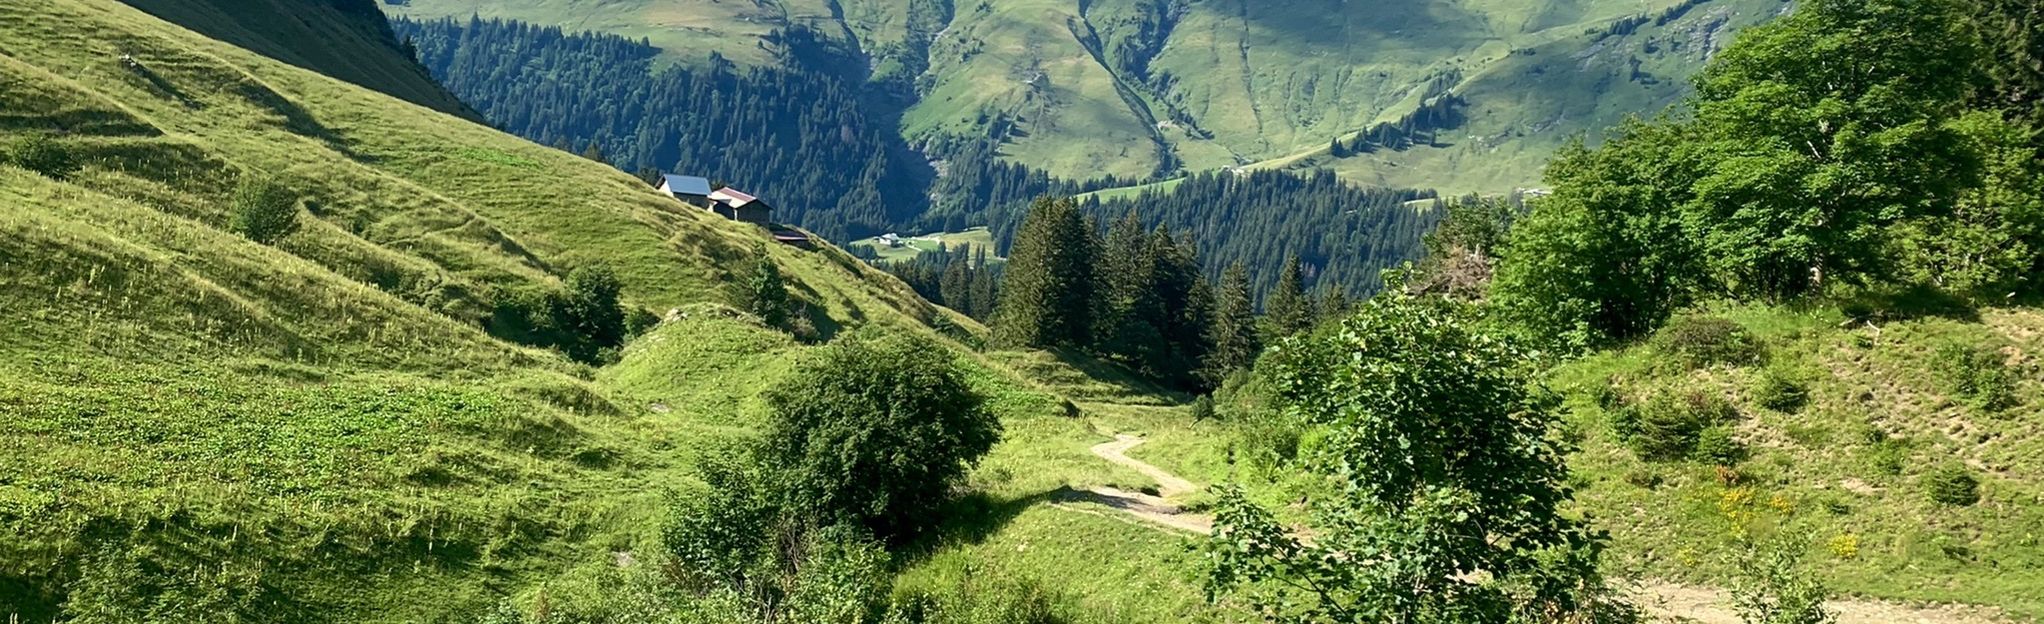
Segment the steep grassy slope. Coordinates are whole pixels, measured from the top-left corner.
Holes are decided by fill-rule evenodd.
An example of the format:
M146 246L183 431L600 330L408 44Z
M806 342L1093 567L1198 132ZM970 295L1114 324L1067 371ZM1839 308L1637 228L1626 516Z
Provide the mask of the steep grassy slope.
M761 251L781 268L823 335L857 327L922 334L943 345L983 330L834 249L809 253L770 243L763 231L685 210L626 174L188 31L113 0L0 5L0 144L48 133L83 166L61 179L0 165L0 305L10 319L0 343L0 610L33 621L88 614L139 621L428 621L474 612L572 570L614 568L617 554L647 547L668 486L686 477L691 451L728 432L722 411L690 405L662 412L557 354L508 344L477 329L499 289L550 285L574 268L602 264L616 268L628 303L657 310L727 301L734 273ZM244 175L274 179L300 199L302 230L266 247L226 231L231 194ZM204 15L210 4L177 7Z
M0 5L0 145L47 133L82 166L60 178L0 165L0 303L11 323L0 334L0 611L26 620L375 622L463 621L509 597L545 595L562 612L599 601L617 575L655 557L669 494L690 481L698 454L751 434L762 416L758 395L810 349L725 307L736 273L761 250L780 267L820 333L911 332L959 355L1008 425L1009 438L976 476L987 494L965 502L1027 513L1018 523L968 522L931 545L933 570L983 559L982 545L1048 532L1063 540L1048 560L1070 560L1105 538L1155 535L1111 516L1045 507L1041 494L1070 484L1142 487L1143 478L1087 455L1103 436L1067 413L1060 394L1153 402L1161 399L1089 376L1091 365L1045 354L977 355L959 347L985 331L833 248L809 253L769 243L762 231L687 211L617 171L202 36L111 0ZM478 328L500 289L550 285L575 268L603 264L617 269L628 304L675 312L625 348L622 361L596 370L494 338ZM1053 579L1085 606L1183 614L1203 610L1184 582L1192 561L1169 536L1133 541L1115 585ZM266 247L226 231L235 186L245 175L274 179L300 198L302 229Z
M1838 590L1875 597L1995 605L2028 619L2044 617L2039 540L2044 530L2044 377L2038 365L2044 350L2044 315L2032 308L1993 309L1875 322L1853 321L1834 310L1795 311L1738 306L1715 313L1735 321L1762 345L1764 364L1683 367L1652 345L1613 351L1566 365L1555 372L1554 384L1571 395L1572 429L1582 436L1583 450L1573 460L1584 503L1614 535L1623 557L1653 575L1706 583L1729 573L1733 514L1809 536L1812 562ZM1699 462L1642 462L1612 428L1617 404L1648 402L1656 393L1721 397L1737 410L1733 436L1749 449L1734 480ZM2009 383L2009 402L1999 409L1982 409L1967 399L1954 378L1962 372L2000 371ZM1979 480L1979 502L1957 506L1933 501L1932 480L1939 468L1960 466ZM1763 380L1771 373L1799 381L1808 391L1802 407L1768 406ZM1965 362L1950 358L1954 346L1993 353L1985 361Z
M216 39L277 59L396 96L439 111L479 119L455 97L444 90L408 57L377 9L377 0L327 0L305 1L255 0L125 0L129 5Z
M1485 0L1466 2L1285 2L1137 0L997 0L973 3L885 0L844 3L836 13L806 0L755 3L539 0L417 0L393 10L424 18L478 14L645 37L677 58L700 58L711 51L745 62L775 62L761 37L774 27L805 26L852 43L882 78L927 67L913 81L920 97L903 117L902 132L911 139L932 135L1000 136L1003 157L1065 177L1088 179L1104 174L1139 177L1247 164L1329 166L1351 179L1394 186L1501 192L1536 181L1540 162L1570 134L1607 126L1627 114L1654 114L1686 92L1688 77L1732 31L1773 16L1789 6L1781 0ZM1438 146L1331 162L1324 154L1328 141L1400 121L1424 104L1447 95L1460 97L1459 122L1444 120Z

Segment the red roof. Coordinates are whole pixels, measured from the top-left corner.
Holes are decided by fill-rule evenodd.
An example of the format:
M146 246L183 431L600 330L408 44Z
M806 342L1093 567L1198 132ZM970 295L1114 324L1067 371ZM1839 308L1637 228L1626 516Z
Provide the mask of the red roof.
M741 207L758 200L754 196L730 187L726 187L712 192L709 197L734 207Z

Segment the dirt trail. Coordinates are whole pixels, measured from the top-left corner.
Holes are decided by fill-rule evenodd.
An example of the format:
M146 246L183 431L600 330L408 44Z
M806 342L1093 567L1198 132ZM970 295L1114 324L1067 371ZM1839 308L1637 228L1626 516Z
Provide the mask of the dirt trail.
M1091 452L1107 461L1128 467L1158 482L1158 491L1156 495L1101 486L1084 489L1066 489L1058 495L1058 505L1067 509L1081 510L1064 504L1070 502L1090 502L1122 511L1143 521L1166 528L1206 535L1212 533L1212 516L1186 512L1167 499L1199 491L1199 487L1189 481L1147 463L1128 457L1125 452L1145 442L1141 437L1121 434L1111 441L1093 446Z
M1835 624L2000 624L2012 621L1991 609L1961 605L1918 606L1882 601L1849 599L1828 601L1826 607L1837 616ZM1633 592L1635 601L1659 620L1700 624L1742 624L1741 620L1733 610L1725 592L1708 588L1670 584L1650 584Z
M1087 513L1103 513L1095 510L1068 505L1073 502L1093 503L1121 511L1138 520L1159 527L1209 536L1214 529L1211 515L1186 512L1168 499L1199 491L1197 485L1150 464L1128 457L1126 452L1145 442L1139 437L1122 433L1110 441L1090 447L1092 453L1110 462L1130 468L1158 482L1157 495L1105 487L1062 490L1054 504L1063 509ZM1836 624L2003 624L2012 621L1992 609L1960 605L1917 606L1883 601L1850 599L1830 601L1827 605L1837 617ZM1701 587L1654 582L1632 591L1633 599L1659 621L1699 624L1742 624L1723 591Z

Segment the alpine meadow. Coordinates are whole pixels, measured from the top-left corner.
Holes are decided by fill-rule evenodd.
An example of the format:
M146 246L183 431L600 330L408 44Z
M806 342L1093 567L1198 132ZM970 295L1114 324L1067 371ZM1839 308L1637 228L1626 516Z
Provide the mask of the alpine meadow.
M773 624L2016 624L2044 620L2044 4L2015 0L44 0L0 3L0 608L8 623Z

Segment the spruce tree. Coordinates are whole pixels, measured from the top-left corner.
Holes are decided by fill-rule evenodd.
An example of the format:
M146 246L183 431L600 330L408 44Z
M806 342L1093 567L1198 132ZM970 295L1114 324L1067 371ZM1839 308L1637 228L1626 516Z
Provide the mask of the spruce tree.
M1236 371L1250 368L1261 349L1256 323L1254 304L1246 268L1239 262L1225 270L1219 289L1215 294L1214 315L1210 340L1212 349L1207 359L1209 383L1215 384Z
M1310 327L1313 321L1313 310L1306 291L1300 258L1294 254L1289 256L1274 288L1266 301L1266 310L1269 327L1269 336L1272 340L1304 331Z
M940 304L962 312L970 308L971 304L969 286L970 275L969 263L966 259L966 248L962 247L955 251L940 251L944 267L939 282L939 294Z
M995 343L1003 346L1045 348L1085 345L1089 339L1094 295L1094 260L1093 233L1072 199L1037 199L1016 235L995 318Z
M1338 285L1328 285L1321 290L1321 295L1317 304L1316 317L1321 321L1333 320L1347 315L1351 304L1345 288Z
M1155 260L1155 290L1164 310L1158 326L1165 345L1166 359L1160 370L1163 379L1182 386L1193 386L1199 368L1211 349L1207 334L1213 324L1212 293L1202 273L1194 243L1190 238L1176 239L1167 227L1160 225L1150 236L1151 253Z
M1165 357L1162 332L1158 326L1165 314L1157 290L1156 261L1150 241L1135 213L1131 211L1113 225L1106 240L1101 263L1100 283L1105 295L1105 311L1096 327L1097 336L1094 346L1100 353L1124 363L1148 376L1159 376L1158 366Z
M972 300L968 314L983 321L991 319L997 299L998 288L995 282L994 269L988 262L989 252L985 246L980 246L977 251L974 263L976 268L971 281L970 290Z

